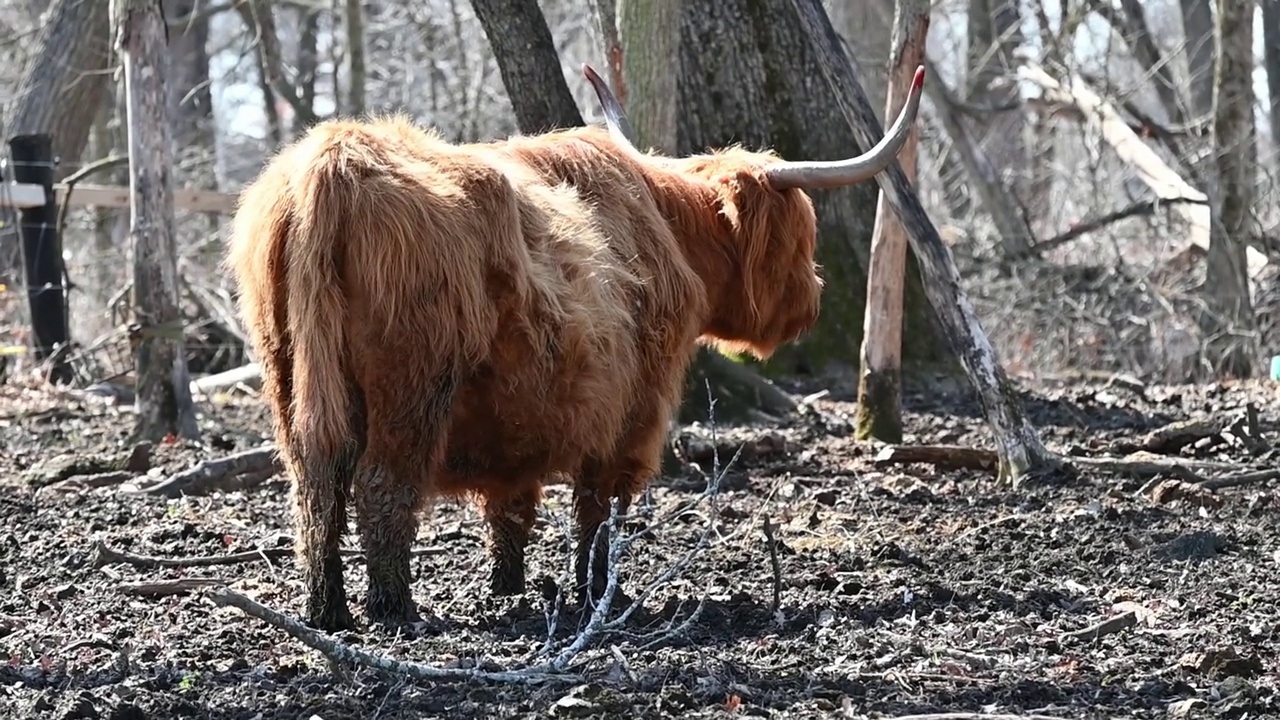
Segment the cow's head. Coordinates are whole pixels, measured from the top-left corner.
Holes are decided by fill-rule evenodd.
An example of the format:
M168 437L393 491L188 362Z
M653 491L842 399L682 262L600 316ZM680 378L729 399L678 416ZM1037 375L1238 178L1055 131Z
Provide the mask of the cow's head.
M918 110L924 74L923 67L917 69L909 95L895 123L877 145L857 157L835 161L794 162L784 160L772 151L757 152L737 147L675 160L639 152L626 116L609 87L588 64L582 69L601 102L607 125L616 142L630 152L697 182L712 200L718 231L711 237L687 237L696 231L675 221L675 231L690 253L699 249L709 255L723 256L733 277L719 278L723 292L713 300L712 316L704 332L705 338L733 352L749 352L762 360L810 329L817 320L822 282L815 260L816 214L807 190L863 183L891 164L905 143ZM705 223L691 222L690 226L708 227Z

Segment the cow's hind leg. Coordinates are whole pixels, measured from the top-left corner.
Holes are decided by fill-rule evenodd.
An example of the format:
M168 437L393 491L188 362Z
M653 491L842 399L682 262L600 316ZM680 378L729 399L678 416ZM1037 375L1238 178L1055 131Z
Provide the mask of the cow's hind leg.
M609 566L610 531L605 522L609 516L611 499L617 502L619 522L629 511L633 498L658 471L666 424L655 409L649 408L637 416L615 455L604 462L587 461L579 474L575 495L575 506L578 541L577 572L578 589L582 600L598 601L605 592L609 573L618 570ZM613 607L623 606L630 602L619 583L615 590ZM594 546L594 560L590 559Z
M356 486L357 523L367 561L368 589L365 601L366 616L373 622L388 624L413 623L421 620L411 594L410 553L418 528L418 512L430 489L430 473L441 453L443 442L443 427L453 390L452 382L438 382L426 388L387 387L376 400L371 396L368 444L357 473Z
M615 466L589 462L579 476L574 497L575 522L577 539L576 578L579 598L585 604L597 602L604 594L610 569L608 557L612 534L607 522L610 514L610 501L616 498L618 510L618 523L629 510L631 499L629 494L619 493L618 470ZM616 589L617 597L622 597L621 586Z
M314 627L331 632L354 628L345 592L342 561L339 552L340 541L347 521L347 499L355 464L355 453L353 449L341 451L329 457L305 457L296 461L291 453L285 458L293 479L293 494L296 529L296 548L307 589L307 621Z
M499 596L519 595L525 591L525 552L536 517L536 510L540 497L540 490L536 487L504 495L490 496L485 499L484 512L489 529L489 550L492 562L490 586L492 594Z

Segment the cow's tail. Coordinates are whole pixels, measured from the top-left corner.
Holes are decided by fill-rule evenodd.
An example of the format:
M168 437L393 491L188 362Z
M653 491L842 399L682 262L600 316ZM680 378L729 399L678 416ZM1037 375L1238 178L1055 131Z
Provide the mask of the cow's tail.
M314 156L312 164L294 176L293 199L294 221L289 233L285 267L288 303L287 322L293 353L293 408L294 446L306 472L329 475L336 472L339 482L348 483L363 445L363 405L351 366L346 331L348 324L348 306L341 269L346 250L345 243L351 231L352 204L359 191L352 167L343 160L341 147L330 147Z

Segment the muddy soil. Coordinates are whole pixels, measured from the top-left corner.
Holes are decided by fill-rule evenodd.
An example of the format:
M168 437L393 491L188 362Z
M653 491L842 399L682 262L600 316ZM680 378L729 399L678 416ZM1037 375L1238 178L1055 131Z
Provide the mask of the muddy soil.
M995 486L989 471L876 466L876 447L852 440L852 398L827 396L811 414L779 426L717 427L727 449L744 442L750 450L723 475L715 502L665 522L660 520L703 493L707 476L691 466L657 481L636 510L643 532L624 560L626 590L634 597L705 537L709 542L673 578L657 587L627 624L575 658L573 678L533 686L474 681L414 682L365 670L340 670L281 630L232 608L217 608L198 590L158 596L135 584L208 577L296 618L302 609L302 586L289 554L291 532L287 487L277 474L265 481L170 499L124 492L206 460L258 445L268 433L268 415L253 398L204 401L204 448L174 442L133 457L129 409L10 386L0 392L0 548L0 716L59 718L195 718L874 717L945 711L1037 713L1068 718L1280 717L1280 593L1280 482L1273 480L1207 490L1179 471L1144 481L1090 470L1015 491ZM548 636L548 602L568 562L562 526L569 504L565 488L552 488L530 552L527 593L519 598L490 598L484 531L473 508L443 502L426 513L418 541L413 592L432 628L418 635L362 627L344 641L388 657L442 667L516 670L536 662ZM1256 467L1280 465L1280 394L1273 383L1189 388L1080 382L1029 388L1025 400L1048 445L1058 452L1100 456L1171 421L1228 419L1229 430L1169 453ZM989 447L989 434L968 392L935 391L906 398L908 442ZM98 543L118 552L174 559L263 551L251 561L230 565L148 568L125 562L97 563ZM347 557L348 590L357 613L364 590L362 561ZM577 634L580 615L570 607L557 616L557 649ZM694 427L683 448L705 462L706 440ZM776 540L776 574L763 527L767 519Z

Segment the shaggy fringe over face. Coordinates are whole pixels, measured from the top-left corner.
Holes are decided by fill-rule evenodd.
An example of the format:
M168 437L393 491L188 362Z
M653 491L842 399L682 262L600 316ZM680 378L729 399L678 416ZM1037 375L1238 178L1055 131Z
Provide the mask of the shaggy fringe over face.
M778 156L735 149L677 160L638 154L595 126L460 147L395 116L366 122L325 121L277 155L241 196L226 264L239 284L239 302L262 372L276 440L292 483L299 562L307 584L309 622L330 630L352 626L337 547L352 509L369 565L365 612L374 621L403 621L418 617L410 592L409 551L424 502L439 496L469 496L481 503L489 529L494 593L519 593L524 588L524 554L544 482L563 474L575 485L579 589L598 594L604 583L604 551L586 568L592 540L616 497L625 507L658 470L669 417L681 399L687 366L699 341L764 358L811 327L817 318L821 282L814 261L816 223L812 202L801 189L775 190L763 172Z

